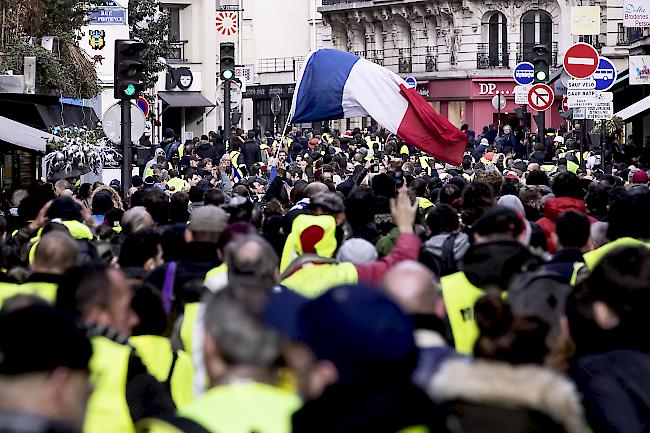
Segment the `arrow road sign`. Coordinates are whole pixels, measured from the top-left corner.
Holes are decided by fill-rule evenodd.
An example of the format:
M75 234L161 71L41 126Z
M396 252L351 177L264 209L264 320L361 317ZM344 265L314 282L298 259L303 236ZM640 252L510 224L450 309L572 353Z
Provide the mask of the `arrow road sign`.
M534 65L529 62L522 62L517 64L513 72L513 77L516 83L520 85L526 85L531 84L534 80Z
M564 68L569 75L575 78L586 78L592 75L598 67L599 59L598 53L593 46L585 43L576 43L567 50L564 57Z
M529 92L528 97L528 103L533 110L544 111L548 109L552 106L554 99L554 94L552 89L548 85L539 83L532 86Z
M595 81L596 85L595 89L599 91L606 91L612 87L617 77L617 71L615 66L612 61L604 57L600 57L598 66L597 70L593 73L592 77Z

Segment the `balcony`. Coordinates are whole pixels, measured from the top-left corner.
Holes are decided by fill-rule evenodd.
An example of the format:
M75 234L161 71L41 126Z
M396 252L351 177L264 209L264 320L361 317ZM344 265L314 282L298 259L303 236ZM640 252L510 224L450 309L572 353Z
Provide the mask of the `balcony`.
M617 40L617 46L627 46L648 36L650 36L650 28L634 27L625 27L621 24L618 25Z
M175 42L170 42L170 50L166 58L167 61L173 62L177 62L181 63L183 62L187 62L185 55L185 46L188 41L177 41Z
M477 69L504 68L509 68L509 52L490 52L488 43L477 43L478 48L477 55Z
M412 54L412 50L409 48L403 48L398 50L398 69L399 73L411 73L413 69Z
M384 65L384 50L367 50L365 51L355 51L353 54L366 59L370 61L378 64L382 66Z
M534 55L533 48L536 44L532 43L517 43L517 63L524 62L533 62L535 54ZM555 68L559 67L558 64L558 42L552 42L552 47L551 51L548 55L548 62L550 67Z
M278 58L271 58L259 59L257 73L293 72L295 70L295 66L296 62L299 62L304 59L301 57L282 57Z
M425 66L425 72L434 72L438 70L437 59L437 50L433 47L426 47Z

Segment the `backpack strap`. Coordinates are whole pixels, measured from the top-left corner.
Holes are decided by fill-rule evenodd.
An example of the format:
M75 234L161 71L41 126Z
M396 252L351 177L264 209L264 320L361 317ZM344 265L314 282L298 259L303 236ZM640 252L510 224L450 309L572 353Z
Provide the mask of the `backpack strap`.
M166 271L162 291L163 301L163 305L166 313L168 314L171 312L174 298L173 290L174 288L175 276L177 264L175 261L169 263Z
M174 350L172 353L173 355L172 362L169 371L168 376L165 380L163 384L170 394L171 396L171 382L176 363L178 359L178 351Z
M443 243L441 250L441 264L440 268L441 276L447 275L457 271L457 263L455 258L454 249L455 241L459 233L454 232L447 237Z

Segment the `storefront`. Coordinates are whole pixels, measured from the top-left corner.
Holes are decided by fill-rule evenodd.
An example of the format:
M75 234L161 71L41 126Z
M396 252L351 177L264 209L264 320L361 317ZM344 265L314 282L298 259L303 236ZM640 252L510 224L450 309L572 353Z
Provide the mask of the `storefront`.
M243 94L243 99L247 99L252 100L252 110L253 116L252 121L252 125L245 125L261 131L278 131L282 129L290 112L292 100L295 88L295 84L279 84L277 85L271 85L249 86ZM280 110L278 114L274 115L272 111L272 100L276 95L281 99Z
M521 106L515 104L514 93L515 81L510 78L476 78L474 79L445 79L426 82L418 85L418 92L427 99L440 114L447 117L453 124L459 127L465 123L478 134L484 126L491 124L509 124L514 127L519 125L530 127L532 114L529 107L523 118L518 118L514 109ZM565 121L560 117L558 109L562 99L556 95L555 101L552 107L546 111L546 127L557 127ZM506 98L507 103L499 120L498 112L493 107L491 101L499 93ZM531 128L536 131L536 124Z

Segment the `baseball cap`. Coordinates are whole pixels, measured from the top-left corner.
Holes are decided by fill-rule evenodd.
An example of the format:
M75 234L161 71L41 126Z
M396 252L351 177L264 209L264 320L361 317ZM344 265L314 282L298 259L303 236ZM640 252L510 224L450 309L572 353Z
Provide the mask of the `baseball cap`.
M213 232L222 233L228 224L228 214L222 209L213 205L206 205L193 210L188 228L192 231L197 232Z
M190 161L199 161L201 160L199 156L195 155L193 155L190 157Z
M645 171L641 170L639 170L634 173L632 177L632 183L648 183L649 179L648 175Z
M558 143L564 144L565 140L564 141L564 137L557 135L559 136L554 136L556 137L552 140L555 142L559 142Z
M286 336L295 340L301 341L310 347L318 359L330 360L337 368L342 381L352 377L364 368L389 364L404 359L416 350L411 319L393 302L376 289L361 285L344 285L329 290L317 298L309 300L290 290L282 290L270 296L264 314L264 318L267 324Z
M488 139L484 137L484 138L481 139L480 144L488 145L489 143Z
M76 370L88 370L88 364L92 354L91 344L85 333L77 324L72 317L60 310L49 306L38 305L26 307L18 310L0 315L0 346L0 375L18 375L22 374L52 371L58 367L65 367Z
M318 145L320 141L318 138L312 138L309 142L310 145Z

